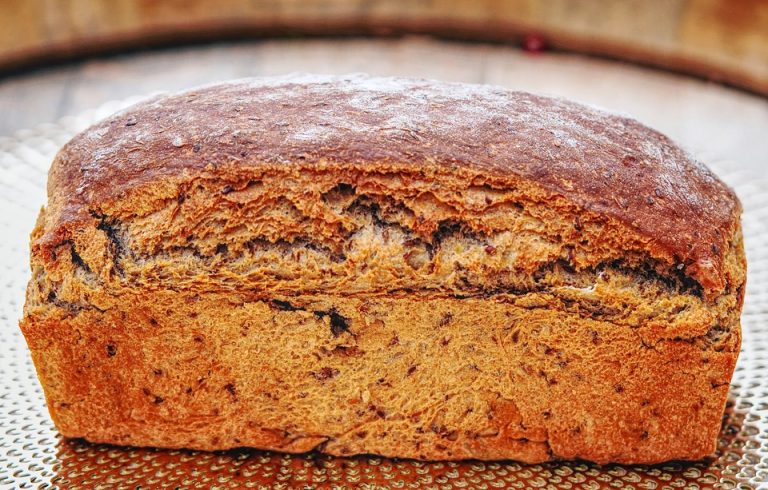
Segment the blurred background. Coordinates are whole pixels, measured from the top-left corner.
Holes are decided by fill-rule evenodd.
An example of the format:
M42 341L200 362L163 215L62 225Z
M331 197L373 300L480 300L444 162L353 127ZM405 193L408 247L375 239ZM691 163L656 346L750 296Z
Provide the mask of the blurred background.
M739 167L759 170L768 153L768 0L274 0L0 0L0 132L8 138L23 129L75 115L111 101L162 91L172 91L224 79L295 72L345 73L362 72L384 75L404 75L492 84L566 97L627 113L670 134L707 162L736 161Z
M71 136L95 120L147 95L233 78L301 72L334 73L363 72L379 75L402 75L488 84L564 97L627 114L671 136L737 188L747 210L744 221L750 265L749 293L744 318L745 343L720 444L721 457L707 465L629 471L623 484L617 473L578 464L568 482L582 481L578 488L628 485L657 487L758 489L766 483L768 436L766 362L768 305L768 201L766 177L768 166L768 0L0 0L0 265L0 488L63 488L67 482L82 482L81 488L160 486L166 474L187 472L205 482L234 488L246 472L262 464L259 456L196 455L193 467L187 453L113 449L61 442L51 425L25 344L17 328L29 273L27 236L45 199L44 181L53 155ZM332 474L347 464L333 466L328 460L280 459L280 479L298 467ZM543 482L537 473L505 466L509 479L526 473ZM359 471L390 471L394 466L376 463Z

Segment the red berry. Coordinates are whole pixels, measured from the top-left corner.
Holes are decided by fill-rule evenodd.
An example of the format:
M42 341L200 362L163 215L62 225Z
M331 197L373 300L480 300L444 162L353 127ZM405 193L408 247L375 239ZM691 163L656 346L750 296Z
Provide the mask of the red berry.
M523 50L530 53L537 53L541 52L545 50L547 46L544 37L539 34L528 34L523 38L522 45Z

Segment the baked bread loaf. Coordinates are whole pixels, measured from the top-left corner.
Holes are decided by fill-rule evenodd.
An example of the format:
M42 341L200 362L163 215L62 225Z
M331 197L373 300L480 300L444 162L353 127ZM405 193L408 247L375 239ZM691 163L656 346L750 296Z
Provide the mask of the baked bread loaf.
M62 435L111 444L211 450L245 446L288 452L320 451L336 455L368 454L432 460L509 459L531 462L576 458L598 462L645 463L705 457L713 452L740 343L739 317L746 283L738 200L728 187L663 135L632 120L565 101L492 87L356 75L347 77L300 76L237 81L150 100L107 119L75 137L57 155L49 174L48 199L31 237L31 276L22 326L55 424Z

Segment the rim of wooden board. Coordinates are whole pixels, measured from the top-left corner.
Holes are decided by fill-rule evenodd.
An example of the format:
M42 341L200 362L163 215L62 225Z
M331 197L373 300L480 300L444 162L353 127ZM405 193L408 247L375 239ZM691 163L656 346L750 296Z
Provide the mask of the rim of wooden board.
M397 36L415 34L469 41L512 43L531 49L553 48L615 58L687 73L768 95L768 2L761 0L627 0L619 2L608 0L412 0L391 1L383 0L174 0L159 2L135 0L96 0L72 2L53 0L5 0L0 15L0 72L31 67L47 62L73 59L98 54L185 43L221 40L307 36Z

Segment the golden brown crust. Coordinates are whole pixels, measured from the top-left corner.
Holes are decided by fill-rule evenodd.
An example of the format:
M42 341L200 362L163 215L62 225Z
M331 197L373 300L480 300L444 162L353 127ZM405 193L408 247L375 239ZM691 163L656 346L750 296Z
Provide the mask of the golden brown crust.
M241 81L207 87L142 103L106 120L73 139L56 158L49 179L50 217L41 247L57 246L69 228L92 212L138 188L181 175L193 175L220 165L249 170L316 168L433 172L454 171L512 185L533 184L590 212L615 218L645 242L649 255L686 267L685 273L699 282L707 292L725 288L724 258L741 210L734 193L711 173L663 135L635 121L561 100L489 87L405 79L380 79L361 76L339 77L301 76Z
M115 444L194 448L208 450L247 446L290 452L317 450L340 456L364 453L421 459L513 459L534 463L555 459L584 459L597 462L654 463L675 459L699 459L713 453L739 343L738 329L715 341L704 335L691 339L669 339L653 344L641 342L635 329L588 317L566 316L544 298L529 298L528 305L513 305L503 294L490 299L460 299L413 295L360 297L306 296L285 301L245 301L237 295L193 295L167 292L126 297L123 308L63 313L25 325L25 331L57 427L65 436ZM348 328L334 336L332 313L345 321Z
M730 190L662 136L632 121L565 102L491 88L355 76L347 79L309 78L236 82L144 103L79 135L62 150L50 171L48 208L42 211L32 236L32 274L22 324L55 424L64 435L107 443L212 449L248 446L292 452L319 450L338 455L366 453L425 459L516 459L529 462L578 458L601 462L646 463L703 457L712 452L740 342L739 317L744 294L745 268L738 202Z

